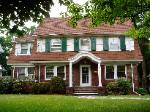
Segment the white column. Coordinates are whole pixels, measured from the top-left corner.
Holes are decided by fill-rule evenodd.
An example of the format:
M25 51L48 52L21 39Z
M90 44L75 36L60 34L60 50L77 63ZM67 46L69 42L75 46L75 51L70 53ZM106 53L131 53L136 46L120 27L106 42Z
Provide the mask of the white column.
M100 62L98 62L98 75L99 85L97 86L102 87L101 76L101 69Z
M114 79L118 79L117 74L117 65L114 65Z
M72 62L70 62L69 65L69 87L72 87L73 86L72 81Z
M13 74L12 75L14 76L12 76L14 80L15 68L14 66L13 68Z
M40 64L39 67L39 83L40 81L40 74L41 76L40 72L41 70L40 69Z
M131 69L132 81L132 87L134 93L134 78L133 71L134 67L133 69L133 64L131 64Z
M54 66L54 76L57 77L57 66Z

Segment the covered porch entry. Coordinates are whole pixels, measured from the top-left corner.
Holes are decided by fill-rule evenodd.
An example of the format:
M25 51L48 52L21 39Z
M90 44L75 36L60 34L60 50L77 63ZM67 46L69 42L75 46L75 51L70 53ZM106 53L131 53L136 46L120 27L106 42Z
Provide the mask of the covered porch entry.
M102 87L101 74L101 59L97 57L91 53L87 52L81 52L77 54L73 57L69 59L69 87L74 89L75 94L76 93L83 92L93 92L91 91L97 92L97 88L100 87Z

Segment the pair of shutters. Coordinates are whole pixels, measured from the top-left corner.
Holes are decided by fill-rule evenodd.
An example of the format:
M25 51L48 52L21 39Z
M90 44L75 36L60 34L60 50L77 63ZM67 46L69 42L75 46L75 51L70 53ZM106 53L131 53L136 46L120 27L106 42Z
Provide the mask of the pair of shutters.
M96 51L96 39L97 38L93 37L89 39L91 39L91 51ZM79 38L74 38L74 51L79 51L80 50L79 45Z
M46 52L50 52L51 40L50 38L46 38L45 41L45 50ZM67 49L67 41L65 37L61 39L62 42L61 46L62 44L61 48L62 46L62 52L65 52Z
M120 48L122 51L126 50L125 37L126 36L119 36L120 40ZM103 50L105 51L109 51L109 43L108 39L110 39L108 37L104 37L103 40Z

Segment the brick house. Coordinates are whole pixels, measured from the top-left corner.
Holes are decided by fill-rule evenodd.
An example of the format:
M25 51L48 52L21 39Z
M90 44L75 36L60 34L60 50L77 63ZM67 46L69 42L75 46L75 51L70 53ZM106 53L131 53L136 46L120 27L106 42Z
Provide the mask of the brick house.
M132 27L132 23L129 21L122 23L117 23L112 26L106 24L93 28L90 27L90 23L88 19L86 19L79 21L77 27L75 28L70 27L66 19L56 18L46 18L37 28L33 35L27 37L21 38L16 39L13 49L9 57L8 62L9 65L12 65L12 77L15 79L31 79L36 80L40 82L50 80L53 76L57 76L61 77L66 81L68 93L93 93L102 92L108 82L113 81L120 77L124 77L132 81L133 90L138 87L138 73L137 68L138 64L142 62L142 57L140 49L138 43L138 41L124 35L127 30Z

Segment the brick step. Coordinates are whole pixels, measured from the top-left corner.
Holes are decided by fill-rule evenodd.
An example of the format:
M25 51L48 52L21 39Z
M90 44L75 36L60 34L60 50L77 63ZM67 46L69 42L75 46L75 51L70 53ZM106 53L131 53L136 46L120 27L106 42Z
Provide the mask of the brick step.
M98 91L97 87L75 87L74 89L74 93L97 93Z

